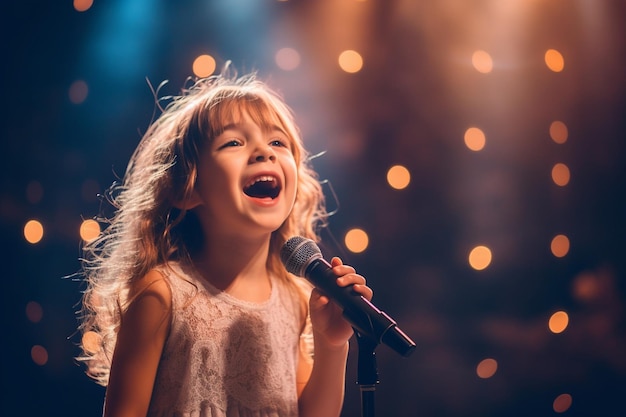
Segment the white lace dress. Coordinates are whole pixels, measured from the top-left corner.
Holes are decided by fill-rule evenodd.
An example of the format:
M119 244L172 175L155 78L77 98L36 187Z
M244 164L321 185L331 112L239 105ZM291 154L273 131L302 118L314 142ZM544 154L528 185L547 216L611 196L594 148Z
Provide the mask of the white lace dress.
M242 301L216 289L205 281L174 264L174 273L167 269L162 270L172 290L173 316L170 332L160 361L148 414L153 417L289 417L298 415L296 384L296 370L300 340L308 335L301 335L302 317L302 298L284 282L273 279L270 299L260 304Z

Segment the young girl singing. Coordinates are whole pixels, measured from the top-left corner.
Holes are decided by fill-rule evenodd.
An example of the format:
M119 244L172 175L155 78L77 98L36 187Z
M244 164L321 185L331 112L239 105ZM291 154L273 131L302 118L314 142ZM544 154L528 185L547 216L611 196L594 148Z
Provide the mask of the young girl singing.
M224 75L199 80L172 100L143 137L131 159L121 185L110 191L110 198L116 210L100 238L87 245L83 271L88 285L84 295L82 312L83 356L90 376L107 387L103 416L247 417L339 416L343 402L348 341L354 332L337 305L302 280L289 274L280 262L279 251L285 241L296 234L318 241L317 228L326 220L321 187L311 167L290 110L277 94L251 75L238 78ZM354 284L354 290L371 300L372 292L355 270L334 257L331 262L339 286Z

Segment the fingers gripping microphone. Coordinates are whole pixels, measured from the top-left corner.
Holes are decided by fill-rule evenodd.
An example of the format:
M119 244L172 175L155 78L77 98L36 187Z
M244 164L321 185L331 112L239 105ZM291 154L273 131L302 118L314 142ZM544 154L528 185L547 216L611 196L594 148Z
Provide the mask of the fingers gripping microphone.
M312 240L296 236L289 239L281 249L281 260L289 273L305 278L343 309L343 315L362 336L366 336L376 342L385 344L401 355L407 357L414 351L416 345L407 335L398 328L395 321L385 313L377 308L364 297L352 290L351 286L341 287L336 284L337 277L332 271L332 266L324 259L318 246Z

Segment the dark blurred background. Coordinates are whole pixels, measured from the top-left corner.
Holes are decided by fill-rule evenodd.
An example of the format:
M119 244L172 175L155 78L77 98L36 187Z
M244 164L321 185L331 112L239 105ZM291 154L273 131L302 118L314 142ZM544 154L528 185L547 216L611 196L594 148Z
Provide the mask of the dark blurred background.
M331 208L339 208L323 234L325 255L339 255L369 279L378 306L394 317L419 346L410 358L402 358L383 345L376 349L380 381L376 393L377 416L626 416L626 260L626 153L626 2L619 0L308 0L185 0L176 2L139 0L68 2L9 2L2 7L3 102L0 219L4 272L2 294L3 351L1 416L100 416L104 390L88 379L73 358L77 355L76 314L82 286L72 275L80 269L80 224L101 212L98 195L123 173L129 156L155 114L153 87L168 79L160 95L178 94L199 55L211 56L218 69L229 59L242 74L252 70L282 93L293 109L311 153L327 152L314 161L327 190ZM344 417L360 415L359 387L355 384L357 355L355 343L350 356ZM391 188L386 173L395 164L407 168L411 181L402 189ZM364 252L353 252L343 238L354 228L365 231L369 242ZM43 237L30 244L25 238L26 224L33 219L43 227ZM483 268L472 263L471 250L480 245L491 250Z

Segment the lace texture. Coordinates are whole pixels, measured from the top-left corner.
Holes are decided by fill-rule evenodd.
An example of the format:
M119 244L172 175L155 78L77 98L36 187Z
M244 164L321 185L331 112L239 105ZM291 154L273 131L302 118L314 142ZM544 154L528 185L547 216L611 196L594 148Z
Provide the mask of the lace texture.
M287 417L299 415L295 379L299 345L309 345L310 334L300 334L303 321L300 297L282 281L273 280L270 299L260 304L242 301L222 292L178 265L174 265L174 273L170 270L163 270L172 292L173 314L170 332L160 361L148 415L154 417Z

